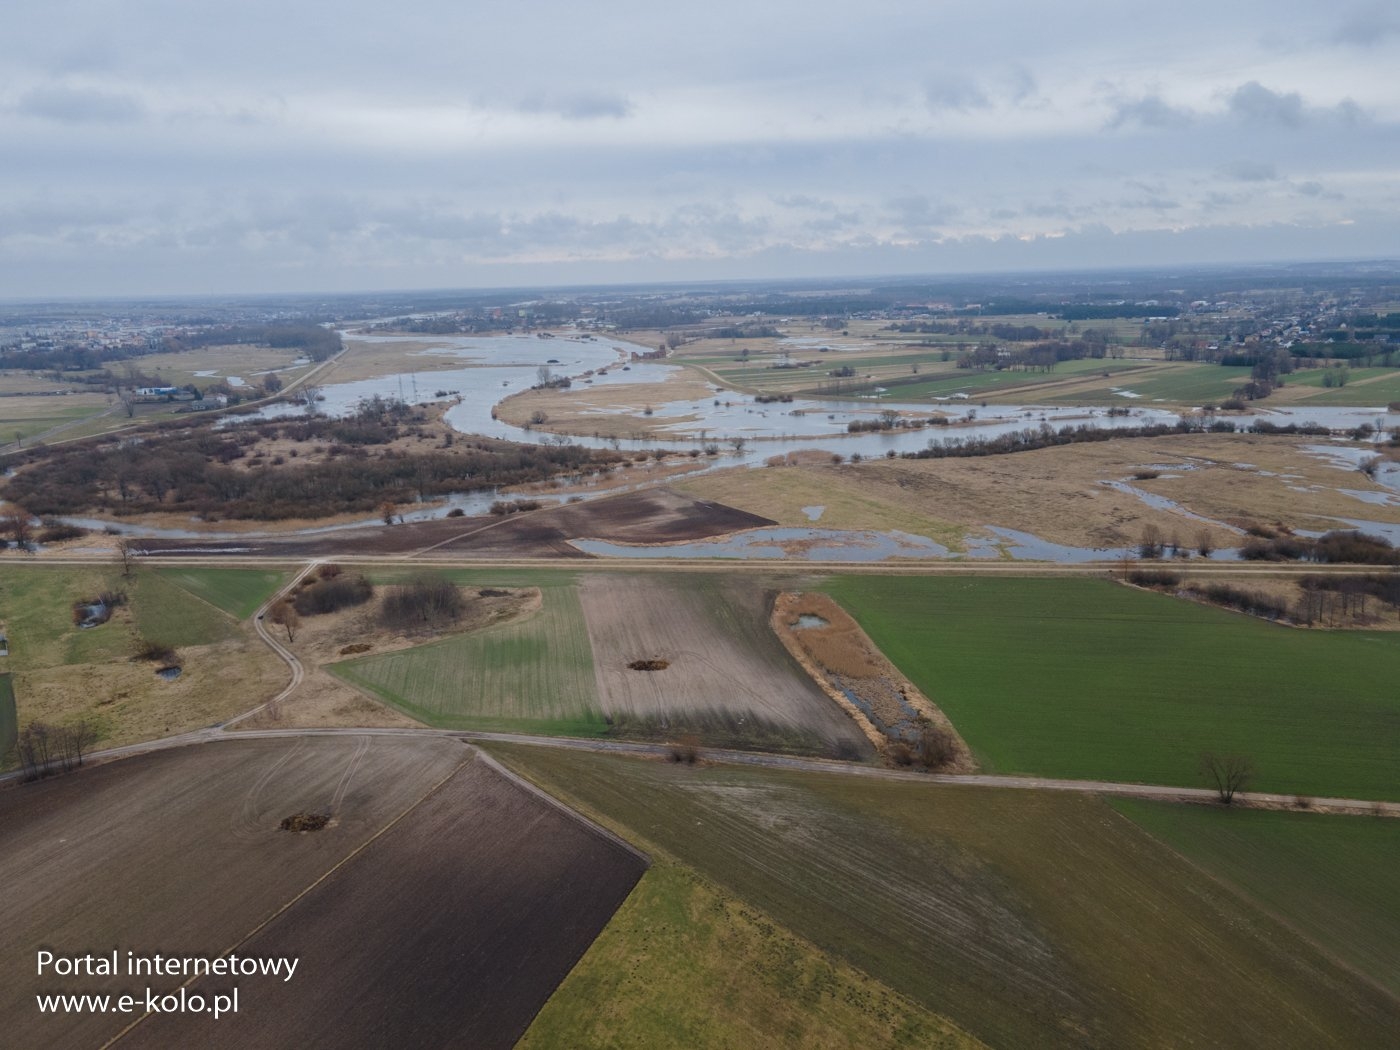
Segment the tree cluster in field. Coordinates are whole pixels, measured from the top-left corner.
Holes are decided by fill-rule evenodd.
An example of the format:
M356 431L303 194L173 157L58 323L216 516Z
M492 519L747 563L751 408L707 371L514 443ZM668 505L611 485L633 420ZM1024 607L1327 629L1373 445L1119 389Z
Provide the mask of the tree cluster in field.
M1209 433L1233 433L1238 429L1233 421L1215 420L1208 423L1189 420L1180 420L1173 423L1147 424L1136 427L1102 428L1084 424L1056 429L1048 424L993 436L960 437L944 441L931 440L927 448L898 454L900 459L963 458L1006 454L1080 443L1099 442L1121 438L1156 437L1171 435ZM1280 425L1257 421L1248 430L1253 433L1327 435L1331 432L1325 427L1307 423Z
M32 781L73 770L83 764L85 754L98 739L96 727L90 722L83 720L63 725L51 725L37 720L29 722L19 733L14 749L25 780Z
M312 419L218 430L202 425L158 428L142 439L111 439L32 450L18 460L19 470L4 482L4 499L41 515L70 515L91 511L130 515L166 510L199 515L211 521L223 518L266 520L325 516L347 512L373 512L385 502L404 503L452 494L548 480L557 476L607 470L622 457L616 452L590 450L567 444L517 445L501 442L456 442L452 447L415 455L387 449L372 458L363 444L335 443L325 448L327 459L312 463L249 458L246 470L234 467L259 440L281 436L300 442L336 436L367 444L390 440L400 432L396 424L373 420L325 421Z
M1366 620L1370 615L1369 604L1374 603L1382 607L1388 607L1400 618L1400 573L1339 576L1309 575L1298 581L1302 592L1295 615L1299 622L1307 624L1318 622L1336 623L1351 620Z
M304 581L291 600L296 612L301 616L321 615L364 604L372 599L374 592L373 584L361 574L343 574L335 566L324 566L319 579ZM328 576L325 571L328 567L335 570Z
M1307 561L1321 563L1336 563L1382 565L1400 565L1400 553L1384 538L1350 530L1334 530L1318 538L1302 537L1286 532L1270 537L1250 536L1239 549L1240 559L1254 561Z
M991 370L1034 371L1051 372L1059 362L1089 358L1100 359L1107 355L1106 343L1100 338L1089 338L1085 337L1074 341L1057 340L1041 342L1013 349L995 346L983 346L960 354L955 367L980 371Z
M385 627L401 631L413 631L447 626L459 620L466 610L466 602L459 588L450 581L430 575L419 575L404 583L388 587L381 603L380 620Z

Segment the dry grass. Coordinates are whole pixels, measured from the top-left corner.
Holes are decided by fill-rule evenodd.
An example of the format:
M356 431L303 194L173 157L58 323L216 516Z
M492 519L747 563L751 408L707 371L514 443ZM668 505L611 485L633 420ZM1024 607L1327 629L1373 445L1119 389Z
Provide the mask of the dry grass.
M122 661L65 665L34 670L16 675L22 721L62 722L88 717L103 729L102 746L118 746L192 730L226 720L265 701L287 682L287 668L264 645L246 636L212 645L183 647L178 650L183 673L172 682L157 678L150 663Z
M1340 470L1302 451L1315 437L1245 435L1192 435L1112 440L1000 456L935 460L872 460L856 465L811 464L753 472L720 474L685 482L681 487L692 495L724 502L790 524L807 524L802 505L827 505L818 525L842 528L900 528L948 543L949 535L993 525L1030 532L1057 543L1094 547L1134 546L1149 525L1191 547L1204 528L1215 548L1239 545L1237 533L1204 525L1172 510L1151 508L1137 498L1104 486L1104 480L1120 480L1175 501L1200 516L1229 523L1280 522L1299 529L1335 529L1339 516L1400 523L1400 508L1366 504L1337 489L1384 491L1358 471ZM1190 471L1163 470L1158 478L1135 482L1131 474L1147 465L1191 464Z
M800 651L804 666L829 693L847 689L871 709L874 718L857 717L863 728L873 727L877 734L870 738L879 746L890 742L882 731L908 720L907 707L955 739L955 757L941 768L945 772L971 772L977 768L969 750L948 718L883 655L855 621L828 595L817 593L783 593L776 600L771 624L790 651ZM801 616L819 617L826 624L793 629ZM848 712L855 705L841 695Z
M532 425L536 430L589 436L597 434L627 437L648 435L678 423L694 423L702 418L699 414L676 416L645 415L645 409L679 401L712 402L716 395L712 386L692 371L673 372L664 382L622 386L589 386L579 381L569 390L530 390L509 397L495 408L497 418L516 426ZM543 412L547 418L543 424L530 424L535 412Z

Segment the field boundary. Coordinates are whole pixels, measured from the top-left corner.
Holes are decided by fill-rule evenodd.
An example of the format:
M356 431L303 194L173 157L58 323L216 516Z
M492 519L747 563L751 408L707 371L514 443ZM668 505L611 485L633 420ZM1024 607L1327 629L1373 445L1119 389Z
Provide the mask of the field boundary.
M485 765L519 788L534 796L580 824L589 831L622 848L642 862L648 871L653 864L649 855L617 834L505 766L478 745L468 743L472 753Z

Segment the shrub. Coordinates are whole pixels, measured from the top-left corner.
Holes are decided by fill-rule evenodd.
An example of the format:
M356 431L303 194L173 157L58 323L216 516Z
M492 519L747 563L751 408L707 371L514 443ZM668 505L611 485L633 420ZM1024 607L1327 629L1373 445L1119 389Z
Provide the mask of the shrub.
M444 579L425 575L413 578L406 583L389 588L381 607L381 620L385 626L401 630L414 629L450 623L460 618L466 607L465 601L456 585Z
M330 613L365 603L373 597L373 586L363 575L345 576L337 575L301 588L293 599L293 606L300 615L316 615Z

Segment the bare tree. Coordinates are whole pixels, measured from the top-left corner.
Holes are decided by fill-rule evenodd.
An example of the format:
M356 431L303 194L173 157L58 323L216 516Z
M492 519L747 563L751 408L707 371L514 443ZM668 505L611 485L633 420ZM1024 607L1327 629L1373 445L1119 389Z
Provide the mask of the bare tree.
M745 448L747 443L745 438L741 436L737 436L730 439L730 443L736 455L742 454Z
M134 390L129 388L118 388L117 397L127 417L132 418L136 413L138 401Z
M289 644L295 641L295 631L299 628L300 618L294 606L288 601L284 599L273 607L269 615L270 622L285 627Z
M3 519L3 530L8 532L17 547L26 548L32 537L31 517L27 511L18 506L12 506L9 510L5 512Z
M397 511L397 505L391 501L386 501L380 504L379 509L380 515L385 525L393 525Z
M122 566L122 573L124 577L130 577L132 570L132 560L134 552L131 540L125 537L117 539L117 550Z
M1236 793L1243 790L1255 773L1253 764L1247 757L1239 755L1220 755L1213 752L1204 752L1200 760L1200 771L1217 792L1220 802L1225 805L1230 805Z

